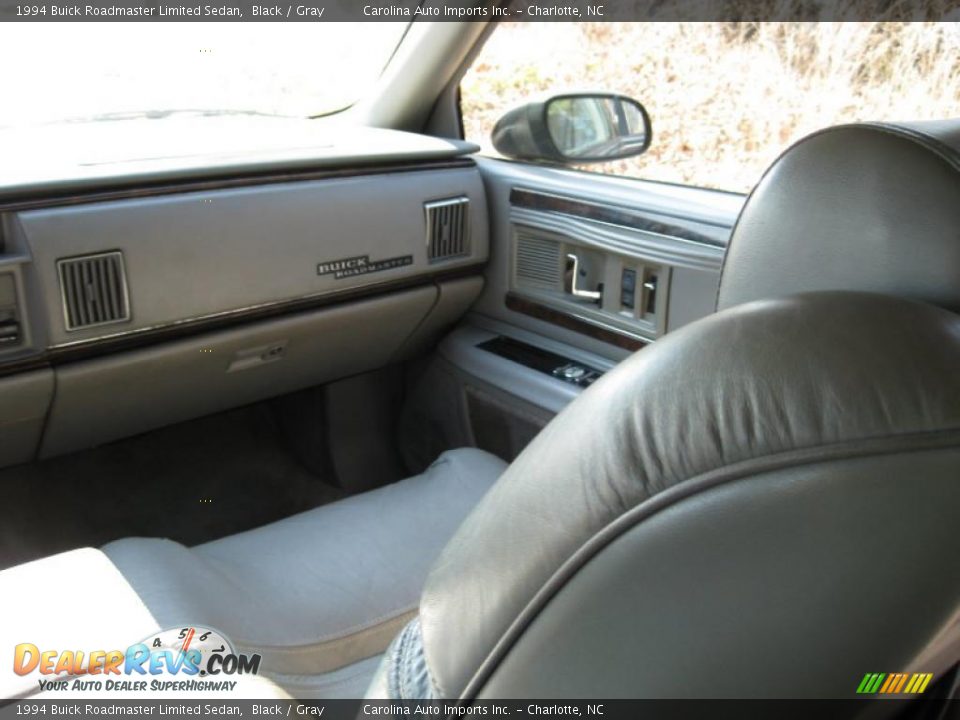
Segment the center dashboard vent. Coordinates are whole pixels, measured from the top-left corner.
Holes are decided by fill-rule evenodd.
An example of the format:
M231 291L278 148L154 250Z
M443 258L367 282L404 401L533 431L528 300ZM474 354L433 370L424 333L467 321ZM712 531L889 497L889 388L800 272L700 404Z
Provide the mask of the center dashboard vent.
M428 258L431 263L469 254L469 199L463 196L428 202L424 204L426 219L427 244Z
M128 321L130 317L128 293L123 255L118 251L108 252L58 260L57 264L66 330L72 331L84 328Z

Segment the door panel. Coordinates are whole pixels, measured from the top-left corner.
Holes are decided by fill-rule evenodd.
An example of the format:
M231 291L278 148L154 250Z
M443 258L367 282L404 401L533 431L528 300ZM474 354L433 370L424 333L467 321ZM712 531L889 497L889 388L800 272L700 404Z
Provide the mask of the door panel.
M441 344L430 373L444 373L448 397L456 398L456 411L447 414L446 431L511 461L530 437L512 428L540 427L618 362L671 331L713 312L726 244L745 197L740 195L480 158L479 163L490 212L490 257L484 290L466 321ZM478 401L478 388L488 399L495 395L496 402Z
M487 286L475 310L482 314L604 356L618 360L672 330L712 312L726 243L744 199L742 195L631 180L482 158L480 165L491 210L491 264L487 272ZM576 285L570 284L575 256L577 268Z

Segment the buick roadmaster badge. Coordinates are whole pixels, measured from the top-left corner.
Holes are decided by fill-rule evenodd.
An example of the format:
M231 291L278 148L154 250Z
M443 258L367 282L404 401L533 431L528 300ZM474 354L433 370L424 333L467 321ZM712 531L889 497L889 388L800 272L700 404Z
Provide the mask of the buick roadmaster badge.
M337 279L383 271L413 264L413 255L400 256L371 262L368 255L363 255L326 262L318 263L317 268L317 274L321 276L331 274Z

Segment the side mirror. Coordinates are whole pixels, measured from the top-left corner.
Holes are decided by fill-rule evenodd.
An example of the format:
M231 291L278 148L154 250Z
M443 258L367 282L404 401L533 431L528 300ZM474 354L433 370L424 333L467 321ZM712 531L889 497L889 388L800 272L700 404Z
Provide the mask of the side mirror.
M648 149L652 136L651 123L648 113L640 103L626 96L600 93L556 95L545 101L529 103L509 111L496 123L492 135L493 145L500 154L513 159L533 160L576 164L607 161L639 155Z

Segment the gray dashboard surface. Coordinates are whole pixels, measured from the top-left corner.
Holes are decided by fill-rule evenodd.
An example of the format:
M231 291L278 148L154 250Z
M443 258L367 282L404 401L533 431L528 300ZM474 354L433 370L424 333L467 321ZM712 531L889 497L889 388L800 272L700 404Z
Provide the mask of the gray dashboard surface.
M487 256L486 206L481 181L475 168L452 169L382 174L133 199L18 212L18 241L31 258L27 280L32 282L40 307L32 307L35 322L41 309L47 327L48 346L55 347L121 333L137 332L301 298L331 294L482 262ZM126 323L67 332L62 314L57 262L63 258L109 251L124 253L132 319ZM427 257L424 202L452 196L470 199L470 252L438 263ZM342 276L327 265L358 257L389 264L376 272Z
M480 291L479 273L488 256L487 204L480 172L466 154L473 146L387 130L342 128L287 119L227 119L218 124L154 121L85 124L44 129L46 144L28 134L21 148L0 128L6 163L0 169L0 278L6 281L0 317L16 320L20 339L0 348L0 422L17 446L0 443L0 466L63 453L382 366L416 350L464 313Z
M150 184L220 177L327 168L347 168L449 159L473 153L478 147L468 142L442 139L398 131L349 125L335 119L310 119L248 115L209 116L185 113L157 119L136 118L93 122L69 122L27 127L0 127L0 202L44 194L88 191L106 186L142 187Z

